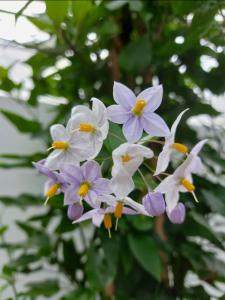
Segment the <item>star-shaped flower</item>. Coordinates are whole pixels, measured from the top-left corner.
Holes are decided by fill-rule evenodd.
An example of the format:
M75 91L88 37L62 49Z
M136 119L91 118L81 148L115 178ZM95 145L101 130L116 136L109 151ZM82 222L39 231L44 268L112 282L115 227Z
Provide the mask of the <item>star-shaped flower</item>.
M75 203L80 201L83 199L92 207L98 207L99 204L97 200L98 196L111 193L111 190L109 184L110 181L108 179L102 178L101 169L98 163L94 161L86 161L81 167L69 165L62 168L62 172L64 177L71 185L66 189L64 199L64 204L67 205Z
M187 159L176 169L174 173L163 180L157 187L154 191L165 193L165 199L168 213L170 213L176 206L179 200L179 192L188 192L192 193L196 201L197 201L195 194L195 187L192 182L192 178L191 174L196 168L196 164L199 164L199 159L198 154L206 142L208 140L203 140L198 143L195 146L187 157Z
M105 105L97 98L92 98L92 110L85 106L81 105L76 106L72 109L71 118L68 123L67 127L77 138L77 140L84 139L90 141L90 155L89 159L92 159L97 156L102 147L104 139L106 139L109 129L109 125L107 117L107 113Z
M161 152L158 157L156 169L154 176L158 175L166 170L169 164L171 157L172 152L174 149L181 153L186 154L187 154L188 150L188 148L184 145L179 143L175 143L175 136L177 127L183 115L188 109L186 109L178 115L177 119L174 122L171 128L170 134L165 137L165 143Z
M113 93L114 99L117 105L112 105L107 108L108 116L109 120L119 124L123 124L123 131L124 135L129 142L137 142L141 137L144 129L144 131L153 136L165 136L169 134L169 130L164 120L158 115L154 113L156 109L161 105L162 99L163 90L161 85L143 90L137 97L135 95L129 88L119 82L115 82L113 88Z

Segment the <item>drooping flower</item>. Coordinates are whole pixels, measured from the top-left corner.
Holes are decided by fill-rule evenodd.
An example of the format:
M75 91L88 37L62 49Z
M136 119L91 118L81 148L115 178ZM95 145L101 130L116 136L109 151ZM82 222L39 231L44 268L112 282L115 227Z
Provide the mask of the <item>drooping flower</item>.
M162 151L159 155L157 162L156 170L154 174L154 176L158 175L166 170L169 164L171 157L172 151L175 150L183 154L187 154L188 152L188 147L180 143L175 143L175 136L177 127L183 115L188 109L186 109L178 115L178 116L172 125L170 133L165 138L165 143L163 147Z
M162 193L158 192L149 192L148 194L144 196L143 200L143 204L146 211L152 216L157 216L162 215L165 211L166 208L164 199Z
M112 152L113 164L112 172L112 176L114 176L119 173L122 168L128 175L132 176L137 170L142 163L145 157L146 158L151 158L155 155L154 154L152 150L144 146L136 144L124 143L117 148Z
M182 224L184 222L186 214L186 209L184 204L182 203L178 203L174 209L170 212L167 212L168 217L171 222L175 224Z
M154 113L156 109L161 105L162 99L163 90L161 85L143 90L137 97L135 95L129 88L118 82L114 82L113 93L114 99L117 104L111 106L107 108L108 116L109 120L119 124L123 124L123 131L124 135L129 142L137 142L141 137L144 129L147 133L153 136L165 136L169 134L169 130L164 120L158 115Z
M207 140L204 140L195 145L195 146L187 157L185 161L176 169L174 173L166 178L159 184L155 190L162 193L165 193L165 198L167 209L169 214L176 206L179 200L179 192L189 192L193 195L195 200L197 201L195 194L195 187L192 182L192 178L191 174L195 169L197 164L199 163L198 154Z
M73 133L73 135L77 137L77 140L82 139L88 140L90 143L90 155L89 159L92 159L97 156L102 147L104 139L106 139L109 129L109 125L107 117L107 113L105 105L97 98L92 98L92 110L85 106L81 105L75 106L72 110L71 118L68 123L67 127L68 127L69 131Z
M77 139L74 135L69 132L68 127L65 128L63 125L58 124L51 126L50 131L53 141L52 145L50 149L54 150L50 153L45 162L45 166L53 170L58 170L63 165L70 164L74 164L78 165L82 161L87 159L90 155L91 150L88 142L83 139Z
M83 198L90 206L95 208L99 206L99 204L97 200L98 196L111 193L111 191L108 179L102 178L101 169L98 163L94 161L86 161L81 167L69 165L62 168L62 172L64 177L71 185L66 189L64 197L64 204L67 205L75 203L81 201Z
M82 216L84 210L83 206L80 203L76 202L78 203L71 204L68 206L67 215L70 220L74 221L78 219Z
M105 208L101 208L99 207L87 212L74 222L72 223L76 223L84 221L90 219L92 219L93 224L97 227L101 227L100 226L104 221L104 227L108 230L110 238L111 237L112 219L112 214L114 214L117 219L121 218L122 214L133 215L137 214L139 213L135 210L126 206L124 202L119 202L114 196L110 195L104 195L106 196L99 197L100 204L102 202L109 204L107 205L110 205ZM130 201L126 199L126 202Z
M48 177L48 179L45 183L44 188L44 193L46 197L45 205L46 205L48 200L55 195L60 193L61 191L65 191L68 185L66 181L63 176L59 173L51 170L45 166L45 160L40 160L42 161L34 162L33 164L36 169L42 174Z

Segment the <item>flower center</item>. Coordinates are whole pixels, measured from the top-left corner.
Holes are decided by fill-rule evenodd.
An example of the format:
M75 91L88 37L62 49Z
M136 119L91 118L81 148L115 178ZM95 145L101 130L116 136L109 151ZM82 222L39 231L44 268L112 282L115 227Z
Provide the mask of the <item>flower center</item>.
M123 202L119 201L118 201L115 208L114 214L117 219L121 218L122 216L123 210L123 206L124 206Z
M111 215L107 213L104 215L104 218L103 222L104 220L104 225L107 230L108 228L108 230L112 228L112 222Z
M58 183L56 183L51 186L50 187L46 193L47 198L50 198L54 196L58 190L58 189L60 186L60 184Z
M180 182L182 186L183 185L186 189L187 191L191 193L195 191L195 187L188 179L184 178L182 178Z
M81 198L82 196L82 198L86 196L90 188L90 184L87 182L83 182L80 186L79 191L78 193Z
M56 141L52 143L52 147L53 149L62 150L67 150L69 148L69 144L65 142L60 141Z
M81 123L79 126L79 130L82 132L90 132L92 133L96 131L96 127L95 127L92 125L88 123Z
M132 113L137 116L140 116L142 114L143 110L144 109L146 105L146 101L143 99L138 99L135 104L133 110L132 108Z
M176 149L177 151L181 153L186 154L188 153L188 147L180 143L173 143L172 146L172 148Z
M130 161L132 159L130 155L128 154L123 155L121 157L122 163L126 163Z

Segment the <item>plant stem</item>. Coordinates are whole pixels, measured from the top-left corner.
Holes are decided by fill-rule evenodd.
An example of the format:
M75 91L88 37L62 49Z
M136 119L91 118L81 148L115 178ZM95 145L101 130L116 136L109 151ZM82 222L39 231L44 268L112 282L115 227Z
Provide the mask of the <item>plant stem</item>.
M146 187L149 192L150 190L150 188L143 174L139 168L138 167L138 171Z

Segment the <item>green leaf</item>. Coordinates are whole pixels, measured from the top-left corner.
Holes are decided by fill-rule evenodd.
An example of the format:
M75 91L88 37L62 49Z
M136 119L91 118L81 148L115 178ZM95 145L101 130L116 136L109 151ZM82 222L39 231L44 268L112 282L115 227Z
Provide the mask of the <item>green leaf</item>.
M131 234L128 238L129 245L132 252L136 259L143 268L153 276L156 280L160 281L162 269L162 265L161 260L159 253L160 250L159 250L154 241L150 237L142 235L137 236L137 235L133 236Z
M25 293L25 294L35 298L35 300L37 296L42 296L49 297L55 294L59 291L59 284L57 280L46 280L42 281L31 283L26 284L26 285L29 289L29 291Z
M45 1L46 5L46 12L47 14L54 23L58 25L64 20L67 14L69 6L69 2L68 0L58 1L49 1L47 0Z
M34 17L27 17L29 21L41 30L43 31L52 32L53 28L53 25L50 19L44 14L39 14L41 15L38 15Z
M8 111L1 110L1 113L14 125L17 129L18 130L23 133L28 133L33 134L38 133L41 129L40 123L36 121L30 120L16 114Z
M146 70L149 65L151 61L151 54L150 41L148 35L144 35L136 40L131 42L125 47L122 50L120 54L119 60L121 68L127 72L138 72L136 73Z
M72 8L75 20L76 23L78 24L82 22L91 10L93 7L93 5L91 1L75 0L77 1L72 1Z

